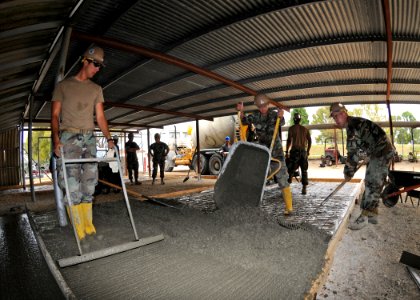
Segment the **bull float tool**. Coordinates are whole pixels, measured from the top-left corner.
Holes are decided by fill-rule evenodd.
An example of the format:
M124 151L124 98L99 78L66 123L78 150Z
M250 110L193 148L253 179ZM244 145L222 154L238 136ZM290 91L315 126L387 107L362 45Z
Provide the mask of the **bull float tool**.
M130 242L86 253L82 251L79 238L76 230L75 221L71 222L79 253L79 255L60 259L57 261L60 267L66 267L90 261L116 254L130 250L156 242L163 240L165 238L162 234L155 236L139 239L135 225L124 181L122 177L122 171L119 154L117 148L113 147L117 157L95 158L87 158L65 159L63 149L61 147L61 154L62 170L63 172L66 191L69 191L67 175L66 164L78 163L105 162L116 162L121 179L122 188L128 213L134 234L135 240ZM72 208L73 204L70 195L66 196L68 202L70 219L74 220Z
M294 230L299 229L303 229L305 230L311 227L311 225L307 223L307 221L296 223L289 222L283 219L278 219L278 222L280 226L290 229ZM346 183L350 181L350 179L344 179L323 201L317 206L313 212L308 215L309 216L313 216L322 208L324 204L336 194ZM360 168L360 167L364 165L366 163L360 163L355 170L355 174Z

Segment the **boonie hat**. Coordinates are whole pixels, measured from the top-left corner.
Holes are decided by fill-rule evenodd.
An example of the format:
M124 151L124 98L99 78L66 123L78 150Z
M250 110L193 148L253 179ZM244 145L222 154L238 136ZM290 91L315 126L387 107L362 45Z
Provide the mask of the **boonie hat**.
M95 46L88 48L83 55L84 57L88 59L92 59L103 64L104 60L104 52L102 48Z
M347 112L347 110L345 106L343 104L339 103L333 103L330 107L330 117L331 117L333 113L340 112Z

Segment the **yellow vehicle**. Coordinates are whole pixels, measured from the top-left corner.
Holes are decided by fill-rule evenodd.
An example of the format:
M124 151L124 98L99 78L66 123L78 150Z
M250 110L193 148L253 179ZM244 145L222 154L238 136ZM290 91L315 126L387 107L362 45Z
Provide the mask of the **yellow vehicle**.
M222 167L224 160L220 150L222 145L225 143L225 139L228 135L231 141L235 142L241 140L243 140L237 116L228 116L226 117L215 118L213 122L207 121L200 121L199 125L200 139L200 170L203 175L207 174L218 175ZM196 136L192 128L189 132L191 135L192 147L182 145L174 147L174 151L170 151L167 158L164 171L171 172L174 167L183 165L188 166L192 169L197 170L197 161L196 144L197 146ZM246 128L242 128L242 132L246 132Z

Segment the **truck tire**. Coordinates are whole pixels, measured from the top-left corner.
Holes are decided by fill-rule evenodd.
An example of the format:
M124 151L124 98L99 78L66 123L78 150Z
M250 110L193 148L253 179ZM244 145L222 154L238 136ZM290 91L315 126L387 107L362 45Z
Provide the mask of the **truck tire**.
M200 173L203 175L209 174L208 173L208 160L204 155L200 155L200 166L201 172L198 172L197 167L197 155L194 155L192 163L193 167L196 172L196 173Z
M209 170L212 175L219 175L220 172L223 164L223 159L221 155L217 153L216 153L212 155L209 160Z

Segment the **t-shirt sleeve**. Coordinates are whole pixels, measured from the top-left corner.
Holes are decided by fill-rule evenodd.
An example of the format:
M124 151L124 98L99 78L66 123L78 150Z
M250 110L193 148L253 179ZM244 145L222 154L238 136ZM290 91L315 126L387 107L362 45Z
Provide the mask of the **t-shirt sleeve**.
M62 102L64 98L63 93L62 85L59 83L55 88L53 92L52 102L53 101L55 101Z
M103 91L101 87L99 85L98 87L98 91L97 96L95 100L95 104L99 103L103 103L104 101Z

